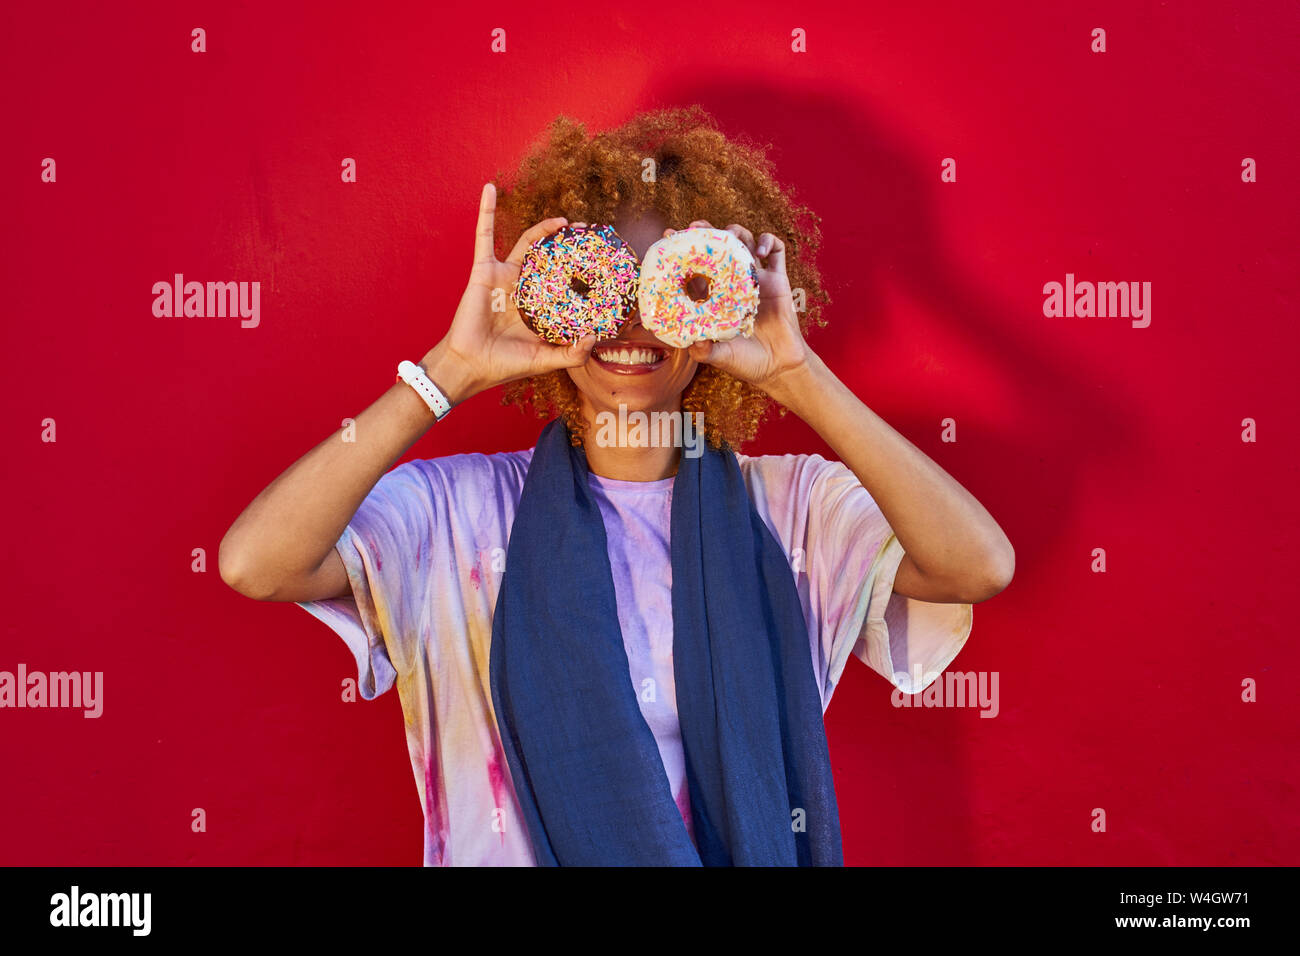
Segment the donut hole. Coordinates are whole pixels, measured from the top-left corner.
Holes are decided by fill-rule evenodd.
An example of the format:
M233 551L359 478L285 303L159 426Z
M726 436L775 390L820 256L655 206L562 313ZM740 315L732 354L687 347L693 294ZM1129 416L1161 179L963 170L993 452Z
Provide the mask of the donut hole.
M684 290L687 296L694 301L699 302L707 301L710 297L711 289L711 281L708 277L699 275L691 275L684 281Z
M589 292L591 287L582 277L574 275L570 280L569 287L581 297L586 298Z

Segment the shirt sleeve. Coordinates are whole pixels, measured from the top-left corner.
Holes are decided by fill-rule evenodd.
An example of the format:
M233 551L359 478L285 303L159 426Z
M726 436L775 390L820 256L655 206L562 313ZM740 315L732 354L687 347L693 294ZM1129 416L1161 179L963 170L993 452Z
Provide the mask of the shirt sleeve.
M946 604L926 602L894 593L892 585L905 551L871 495L845 464L823 459L817 463L817 478L812 482L808 508L808 569L811 591L818 595L819 625L827 656L826 697L833 690L851 653L905 693L918 693L937 679L963 647L972 629L973 611L971 604Z
M428 566L434 542L432 486L418 459L401 465L382 476L359 507L334 547L345 565L352 594L339 598L297 603L337 632L355 658L360 696L368 701L391 689L426 612L429 581Z
M851 654L905 693L919 693L939 676L964 646L973 625L972 605L931 603L893 593L894 580L905 551L874 500L847 465L815 455L784 455L749 459L752 480L758 483L773 531L788 550L809 624L812 658L826 708Z

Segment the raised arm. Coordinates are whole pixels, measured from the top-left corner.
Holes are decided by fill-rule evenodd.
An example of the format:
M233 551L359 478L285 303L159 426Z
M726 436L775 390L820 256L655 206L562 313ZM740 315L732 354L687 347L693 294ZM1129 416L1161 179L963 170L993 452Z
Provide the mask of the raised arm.
M342 442L342 428L297 460L256 496L225 533L218 552L221 578L239 593L258 600L313 601L350 594L350 586L335 544L370 491L436 419L411 386L397 381L355 419L355 442ZM418 363L453 405L495 385L559 368L584 364L595 340L593 335L570 347L548 345L528 329L508 300L505 311L492 311L493 290L513 288L526 249L537 240L567 223L560 217L537 224L521 236L506 261L497 261L493 248L496 188L487 184L481 197L470 280L445 337Z
M334 546L367 494L412 444L434 423L434 415L411 387L399 381L356 417L355 442L342 442L341 429L314 447L273 480L241 513L223 537L218 554L221 578L239 593L258 600L307 601L343 596L351 591L346 572ZM447 389L428 364L422 363L430 377L446 394Z
M779 238L765 232L756 239L741 225L727 227L749 247L759 264L761 303L753 337L692 345L692 355L760 388L809 424L853 473L876 502L905 551L894 581L894 592L934 603L974 603L993 597L1009 584L1014 572L1014 549L1004 532L978 500L930 458L861 402L808 346L799 329L785 267L785 248ZM700 220L691 226L709 226Z

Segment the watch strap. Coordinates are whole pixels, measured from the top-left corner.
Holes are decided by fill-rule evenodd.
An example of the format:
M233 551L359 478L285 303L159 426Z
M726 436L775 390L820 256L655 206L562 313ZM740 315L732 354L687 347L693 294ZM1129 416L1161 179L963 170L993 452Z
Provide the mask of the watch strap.
M421 366L411 361L404 361L399 364L397 378L411 386L420 396L439 421L451 411L451 405L448 400L429 378Z

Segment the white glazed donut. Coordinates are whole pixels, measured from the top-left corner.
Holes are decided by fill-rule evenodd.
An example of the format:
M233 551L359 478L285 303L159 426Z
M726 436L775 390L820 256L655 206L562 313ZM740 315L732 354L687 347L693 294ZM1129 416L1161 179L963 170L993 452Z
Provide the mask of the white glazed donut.
M705 228L694 228L677 232L654 243L647 251L641 265L637 297L641 324L664 343L680 349L702 340L725 341L738 335L751 336L759 304L759 291L755 261L746 246L730 231ZM708 298L697 302L687 293L687 283L696 276L709 280Z

